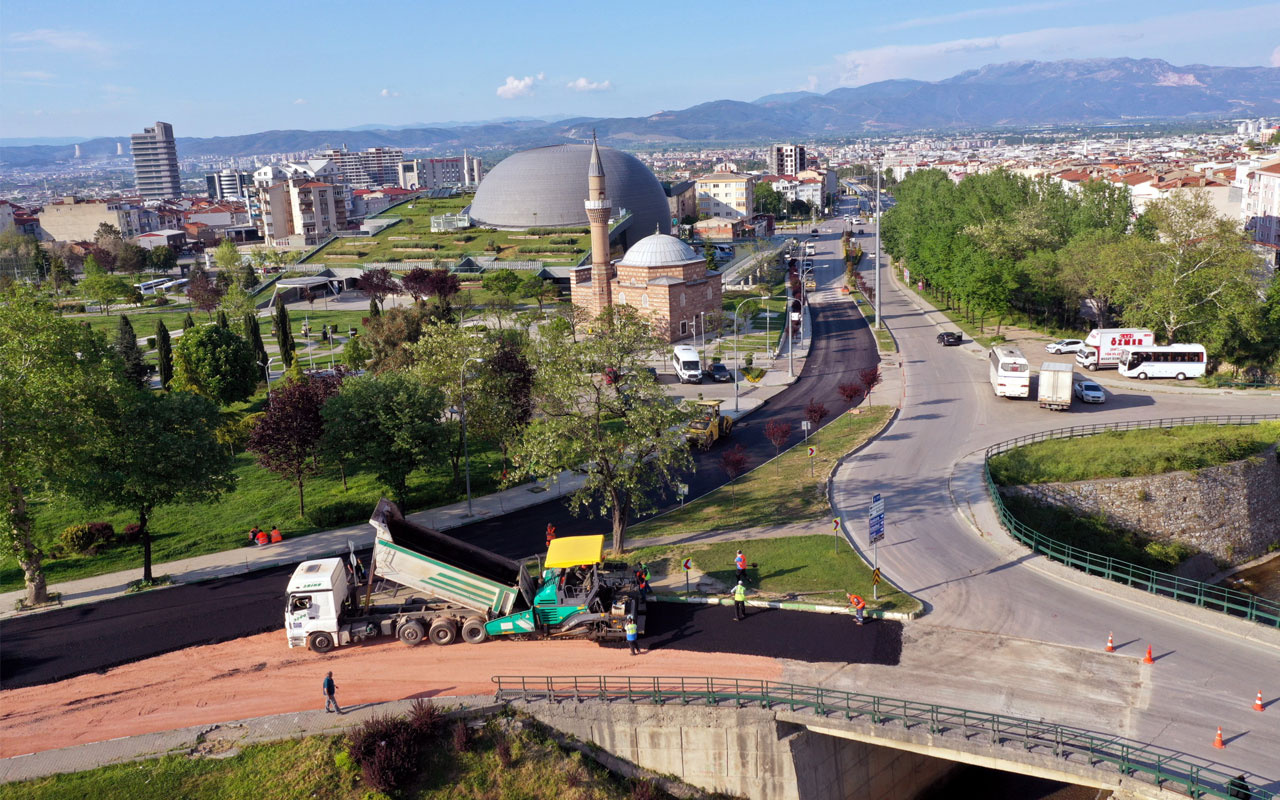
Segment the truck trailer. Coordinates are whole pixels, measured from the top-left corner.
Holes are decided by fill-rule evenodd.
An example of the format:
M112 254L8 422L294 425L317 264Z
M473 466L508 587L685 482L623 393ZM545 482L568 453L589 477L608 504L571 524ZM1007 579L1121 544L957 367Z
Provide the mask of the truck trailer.
M1076 352L1076 361L1077 365L1090 371L1095 371L1100 368L1114 368L1118 366L1121 356L1126 349L1154 345L1154 333L1148 329L1136 328L1127 329L1094 329L1085 337L1083 346Z
M320 653L375 637L394 636L407 645L420 645L425 639L441 646L460 639L474 645L503 635L524 638L581 638L604 641L624 639L627 617L632 617L643 633L646 603L627 564L603 561L603 535L562 537L552 541L542 566L513 560L405 519L397 506L384 498L378 504L370 520L375 536L371 566L366 576L354 556L305 561L296 568L287 587L285 623L289 647L304 647Z
M1040 368L1038 380L1038 399L1040 407L1055 410L1069 410L1073 397L1073 365L1059 362L1043 362Z

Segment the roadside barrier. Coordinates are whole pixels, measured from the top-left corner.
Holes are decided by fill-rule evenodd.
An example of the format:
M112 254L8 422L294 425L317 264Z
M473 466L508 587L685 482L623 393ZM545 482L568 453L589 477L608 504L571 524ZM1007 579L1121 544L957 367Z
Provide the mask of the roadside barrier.
M835 689L761 680L702 677L601 676L494 676L496 701L638 703L725 706L812 712L816 717L867 720L873 724L941 737L977 742L1022 753L1050 755L1072 765L1107 770L1194 798L1230 798L1250 795L1255 800L1275 800L1275 793L1242 781L1209 762L1190 755L1115 736L1028 719ZM1237 794L1242 789L1252 794Z
M1021 446L1045 440L1082 437L1108 432L1207 424L1220 425L1247 425L1280 419L1280 414L1184 417L1086 425L1051 430L1020 437L993 445L986 450L984 458L984 479L999 520L1011 535L1034 552L1092 575L1096 575L1142 590L1243 618L1268 626L1280 628L1280 603L1248 593L1188 579L1082 549L1046 536L1016 519L1005 505L991 474L989 460L994 456Z

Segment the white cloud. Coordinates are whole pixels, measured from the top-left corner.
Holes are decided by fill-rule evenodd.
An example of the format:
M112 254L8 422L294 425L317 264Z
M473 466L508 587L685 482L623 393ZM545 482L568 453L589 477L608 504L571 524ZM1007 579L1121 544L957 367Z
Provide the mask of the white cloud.
M813 92L817 91L819 83L818 75L808 75L804 84L798 90Z
M1123 54L1139 57L1158 52L1168 52L1201 42L1204 30L1226 30L1257 25L1257 20L1275 14L1279 7L1273 5L1227 10L1203 10L1151 18L1130 23L1116 23L1036 29L1004 35L958 39L911 45L891 45L848 52L835 56L834 85L854 86L895 78L937 80L987 64L1023 60L1051 60L1105 57Z
M7 37L11 43L18 45L17 49L42 49L73 53L85 53L101 57L111 56L112 52L110 47L100 39L90 33L79 31L48 29L37 29L32 31L13 33Z
M399 92L384 88L379 92L379 96L384 97L396 97L401 96Z
M877 31L894 31L994 17L1007 16L1051 10L1079 5L1080 3L1061 0L1057 2L1036 2L1019 5L970 9L947 14L907 19L900 22L878 27Z
M508 76L503 85L498 87L496 91L497 96L504 99L511 99L532 94L535 82L544 80L544 73L540 72L535 76L527 76L518 79L514 76Z
M568 83L566 87L572 90L580 92L608 91L612 89L611 81L607 80L600 82L593 82L584 77L580 77L575 80Z
M1277 46L1273 51L1270 58L1270 65L1273 67L1280 67L1280 46Z
M293 105L303 105L307 104L307 100L303 98L298 98L293 101Z

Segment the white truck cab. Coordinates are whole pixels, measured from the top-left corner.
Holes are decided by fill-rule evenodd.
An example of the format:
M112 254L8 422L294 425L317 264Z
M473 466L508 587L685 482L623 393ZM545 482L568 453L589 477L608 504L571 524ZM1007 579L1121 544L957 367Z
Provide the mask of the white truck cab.
M314 635L329 637L329 646L337 645L340 626L339 616L350 590L344 561L340 558L327 558L303 562L295 570L288 585L285 624L290 648L308 646L308 639Z
M677 346L673 348L671 362L674 371L681 383L701 383L703 378L703 369L698 352L694 348L687 346Z

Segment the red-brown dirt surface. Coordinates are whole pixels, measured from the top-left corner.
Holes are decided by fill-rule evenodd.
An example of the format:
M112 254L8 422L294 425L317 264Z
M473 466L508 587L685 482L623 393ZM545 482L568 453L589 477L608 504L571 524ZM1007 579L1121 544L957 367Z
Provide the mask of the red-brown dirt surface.
M495 688L489 679L495 675L585 675L724 676L778 680L782 664L771 658L663 649L632 657L624 647L603 647L587 642L489 642L481 645L423 646L410 648L392 640L340 649L325 655L287 647L280 632L270 632L228 642L183 650L123 665L100 674L84 675L55 683L0 692L0 758L150 732L324 707L320 680L332 669L342 706L419 697L488 694Z

